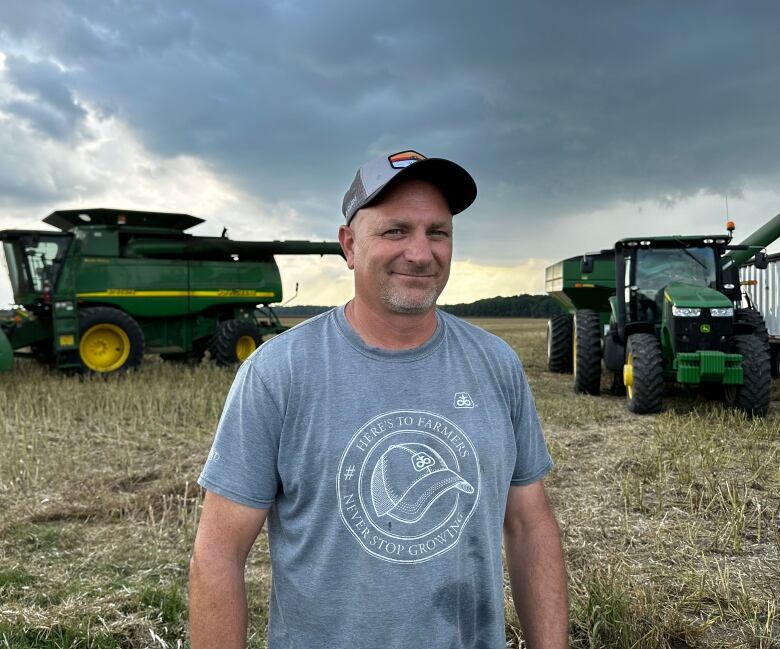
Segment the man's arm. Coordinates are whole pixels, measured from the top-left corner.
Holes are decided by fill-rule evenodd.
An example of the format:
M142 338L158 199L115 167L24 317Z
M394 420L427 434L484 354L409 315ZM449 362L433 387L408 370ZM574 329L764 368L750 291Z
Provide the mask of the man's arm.
M547 500L541 480L528 485L510 487L504 522L504 542L513 599L528 649L564 649L568 644L568 610L565 567L557 522Z
M191 645L192 649L244 649L246 644L247 610L244 574L246 558L265 521L268 510L246 507L207 491L204 501L189 569L189 616Z

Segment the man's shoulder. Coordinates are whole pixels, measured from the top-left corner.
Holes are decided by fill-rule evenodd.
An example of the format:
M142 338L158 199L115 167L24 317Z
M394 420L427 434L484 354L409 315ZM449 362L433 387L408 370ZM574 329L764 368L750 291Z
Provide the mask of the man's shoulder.
M292 353L300 352L303 347L312 346L320 346L324 341L328 328L332 323L332 317L337 306L324 312L303 321L264 342L246 361L256 366L277 361L286 358Z

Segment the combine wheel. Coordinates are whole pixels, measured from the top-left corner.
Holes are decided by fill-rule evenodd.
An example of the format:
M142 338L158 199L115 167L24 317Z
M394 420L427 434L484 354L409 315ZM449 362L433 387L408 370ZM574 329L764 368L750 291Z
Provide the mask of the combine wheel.
M143 331L139 325L132 317L120 310L108 307L94 307L81 310L79 316L80 341L79 346L79 357L82 364L82 371L91 371L101 373L121 372L140 364L143 355L144 341Z
M638 414L647 414L660 411L662 406L663 384L663 363L661 349L659 342L653 334L638 333L629 336L623 376L623 381L626 387L628 410Z
M574 319L573 352L574 388L575 392L596 395L600 394L601 366L601 327L598 314L589 308L576 311Z
M742 355L743 381L742 386L724 385L724 399L729 406L741 409L749 415L763 417L768 413L771 397L771 363L768 345L763 343L758 335L740 335L733 338L734 352Z
M220 324L211 340L209 348L212 357L218 365L229 366L243 362L262 342L262 338L256 325L251 320L228 320Z
M551 317L547 324L547 363L549 372L562 373L570 373L572 369L572 317L568 314L559 314Z

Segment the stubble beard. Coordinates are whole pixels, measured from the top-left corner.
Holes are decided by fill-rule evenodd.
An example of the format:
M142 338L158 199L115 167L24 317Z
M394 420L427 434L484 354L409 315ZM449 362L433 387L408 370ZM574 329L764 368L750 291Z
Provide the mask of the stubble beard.
M412 314L417 315L426 313L435 306L436 302L444 287L446 279L439 286L439 282L423 293L408 291L392 286L389 281L382 285L380 295L383 304L392 312L400 314Z

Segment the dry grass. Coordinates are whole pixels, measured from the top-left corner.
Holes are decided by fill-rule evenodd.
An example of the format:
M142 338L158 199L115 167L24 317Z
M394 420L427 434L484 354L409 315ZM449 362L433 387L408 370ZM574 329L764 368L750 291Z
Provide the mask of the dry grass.
M647 417L630 416L620 398L574 396L570 377L545 373L543 320L482 320L475 322L505 338L523 358L557 466L546 482L561 522L571 580L573 646L578 648L737 647L764 649L780 647L780 402L774 402L768 419L750 421L714 403L695 401L680 391L668 396L663 414ZM186 566L202 497L195 483L233 373L204 364L190 369L151 361L126 378L77 380L21 361L13 373L0 374L0 588L0 647L41 648L185 647ZM249 578L252 609L250 647L262 647L269 576L267 546L264 537L250 556ZM508 605L508 646L519 646L519 634Z

